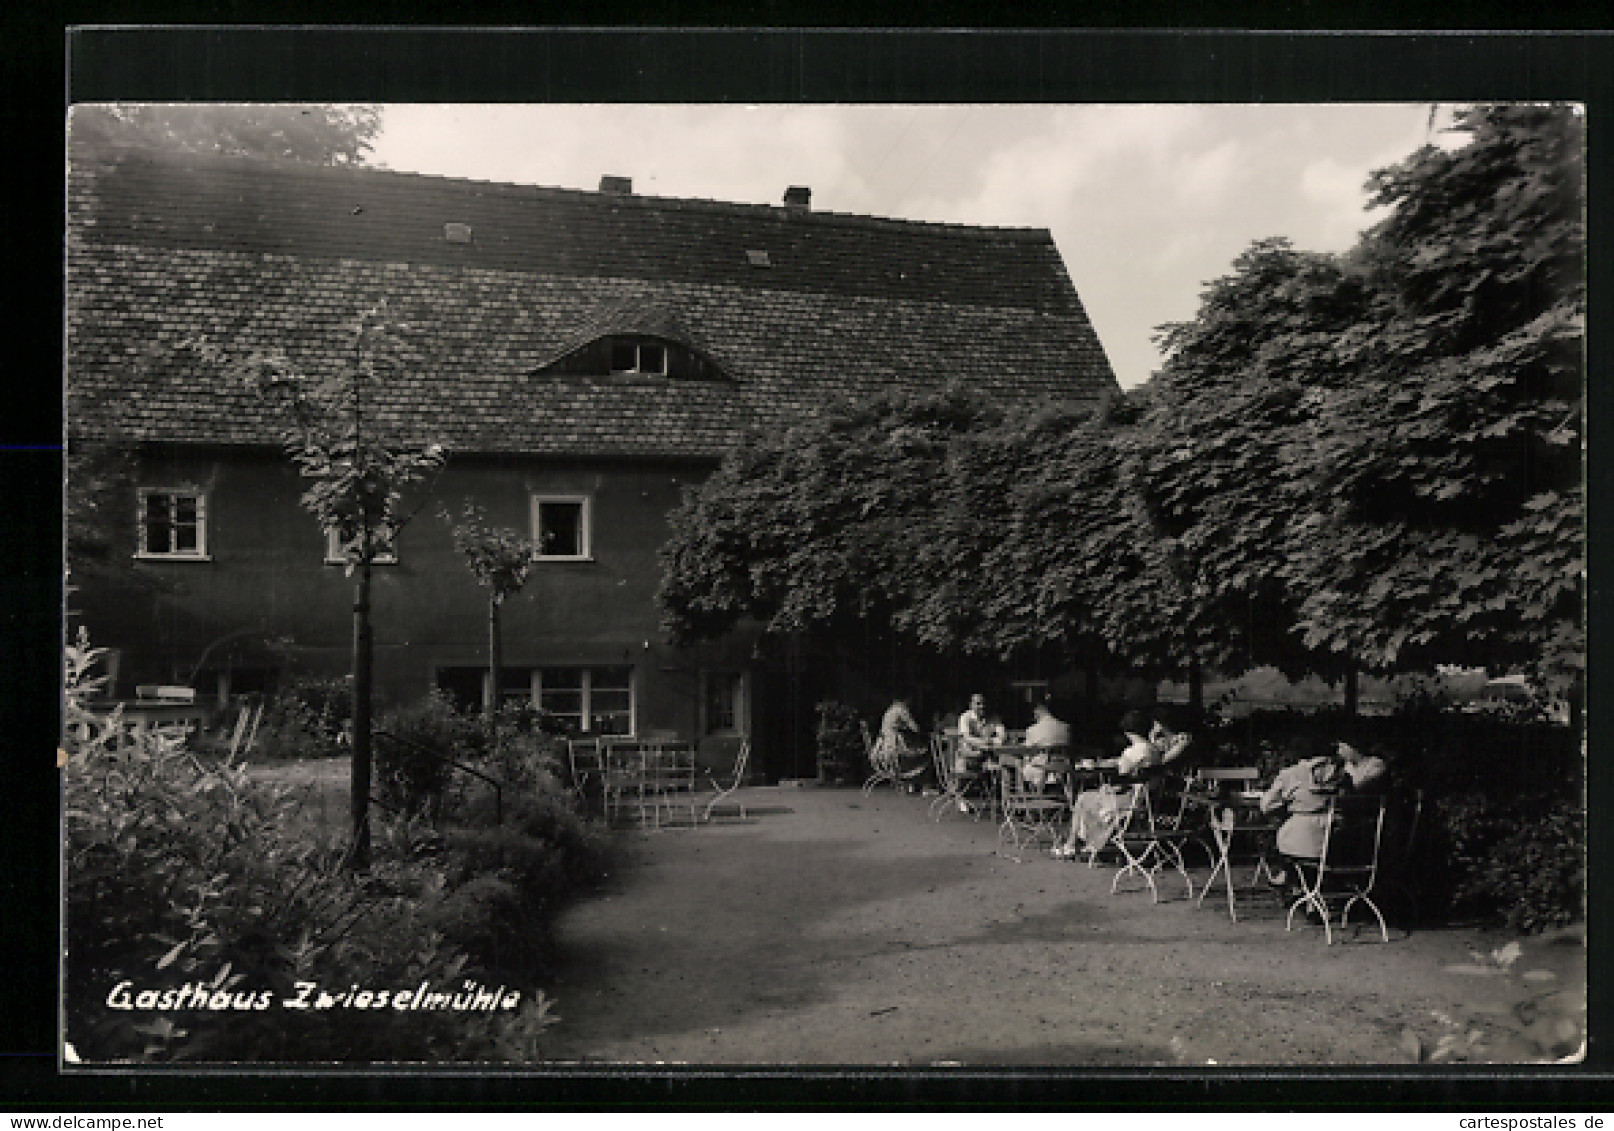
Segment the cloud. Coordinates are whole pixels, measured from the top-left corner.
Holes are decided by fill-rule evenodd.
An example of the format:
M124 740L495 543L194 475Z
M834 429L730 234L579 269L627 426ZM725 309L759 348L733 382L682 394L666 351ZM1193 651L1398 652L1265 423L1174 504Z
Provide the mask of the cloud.
M1174 203L1179 207L1205 212L1222 206L1232 191L1248 179L1251 171L1251 159L1244 144L1235 139L1228 139L1206 150L1185 152L1173 163L1169 188Z
M1350 245L1368 221L1364 210L1365 196L1363 188L1368 170L1358 163L1346 164L1331 157L1324 157L1305 164L1300 177L1300 195L1313 206L1311 226L1312 241L1319 250L1342 250Z

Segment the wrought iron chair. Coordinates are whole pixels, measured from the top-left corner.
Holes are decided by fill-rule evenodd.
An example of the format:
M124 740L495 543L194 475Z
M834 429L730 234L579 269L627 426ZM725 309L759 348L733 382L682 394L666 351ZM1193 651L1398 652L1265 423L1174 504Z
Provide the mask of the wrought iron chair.
M884 782L888 782L895 786L899 779L899 765L896 751L873 735L867 722L859 720L867 760L873 771L862 787L862 794L869 795L875 787Z
M602 811L604 806L604 785L605 765L601 741L597 739L568 739L567 746L571 790L580 812L587 813L591 807L591 794L598 794Z
M1112 880L1112 895L1117 892L1123 879L1135 874L1143 879L1151 893L1151 902L1160 902L1155 877L1168 863L1177 870L1185 882L1188 898L1193 899L1194 885L1185 865L1180 846L1187 834L1184 830L1166 827L1156 820L1149 783L1136 782L1123 796L1116 827L1108 842L1123 858L1123 864Z
M1409 797L1391 798L1386 805L1384 836L1385 843L1381 851L1379 886L1381 892L1388 889L1400 895L1406 925L1417 925L1421 919L1419 875L1417 869L1417 840L1425 798L1423 789L1414 789ZM1398 909L1393 903L1390 908L1393 915Z
M1189 839L1200 847L1213 867L1221 861L1210 824L1216 801L1227 796L1229 790L1251 788L1259 779L1259 769L1252 767L1200 767L1184 781L1175 826L1190 833ZM1196 815L1207 818L1195 822Z
M714 792L701 815L701 822L709 822L714 808L736 794L744 784L751 752L751 741L747 738L742 741L734 766L731 779L727 785L720 782L707 770L707 776ZM747 816L743 802L736 798L734 803L738 807L740 819L745 820Z
M653 827L661 828L661 815L664 809L670 818L674 806L689 805L691 827L697 822L695 795L697 784L696 750L692 742L662 742L646 746L644 792L646 804L650 807Z
M600 750L603 769L601 774L604 815L607 823L614 821L625 806L634 805L637 809L641 826L646 822L646 747L638 742L601 743Z
M931 818L939 822L943 814L950 811L968 812L978 820L981 810L977 801L967 795L967 790L974 782L974 778L967 779L956 771L957 743L956 735L938 733L932 735L931 746L938 784L938 796L931 801L930 810Z
M1360 904L1371 910L1379 925L1383 942L1390 941L1384 919L1372 897L1378 873L1386 803L1383 797L1343 794L1330 799L1320 855L1315 865L1303 861L1296 866L1301 893L1290 906L1285 928L1292 930L1296 913L1304 909L1321 917L1327 945L1332 943L1333 926L1329 903L1343 899L1337 925L1345 927L1352 907Z
M1013 841L1015 862L1024 862L1021 853L1023 844L1034 844L1045 837L1051 846L1059 843L1063 836L1062 826L1067 810L1067 804L1063 796L1053 796L1027 783L1024 763L1018 758L1004 756L1000 760L997 772L1002 819L999 825L999 842Z

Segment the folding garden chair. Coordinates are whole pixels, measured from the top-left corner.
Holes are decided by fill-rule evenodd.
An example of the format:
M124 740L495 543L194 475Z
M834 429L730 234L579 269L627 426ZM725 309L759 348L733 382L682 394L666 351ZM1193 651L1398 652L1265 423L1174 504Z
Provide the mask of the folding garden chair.
M733 770L731 781L727 786L721 783L707 770L707 776L715 794L708 802L701 816L702 822L709 822L714 808L736 794L744 783L751 751L751 743L748 738L742 741ZM739 815L742 820L747 819L744 804L736 798L735 803L739 811Z
M581 812L587 813L590 807L590 793L599 793L602 810L604 805L604 778L605 764L599 739L573 739L567 741L567 746L571 791Z
M1184 880L1189 900L1193 898L1194 886L1185 865L1180 846L1187 834L1185 830L1165 827L1156 820L1148 782L1138 782L1123 796L1115 830L1108 841L1122 857L1123 865L1113 878L1111 893L1116 894L1124 877L1135 874L1142 877L1151 893L1152 902L1160 901L1154 876L1168 864L1175 867Z
M1384 797L1343 794L1331 799L1319 858L1315 865L1304 861L1296 867L1301 893L1290 906L1285 928L1292 930L1296 913L1304 908L1321 916L1326 943L1331 945L1333 928L1329 904L1343 899L1337 924L1342 928L1347 924L1351 908L1359 903L1371 910L1378 923L1384 943L1389 941L1385 920L1371 897L1377 877L1385 813Z
M647 811L647 753L645 745L635 742L611 742L600 745L603 766L602 783L605 817L608 823L614 820L624 807L631 804L637 808L641 826L645 823Z
M1024 764L1017 758L1003 757L998 768L999 795L1002 817L999 827L999 842L1013 841L1016 862L1023 862L1021 851L1023 844L1033 844L1045 837L1051 846L1060 842L1063 836L1062 825L1068 808L1063 796L1053 796L1026 784Z
M646 748L644 794L651 811L653 827L661 828L661 811L666 810L670 819L673 807L687 804L690 812L690 825L697 823L695 796L697 781L696 751L693 744L685 742L666 742L651 745Z
M866 721L860 721L866 756L873 771L862 787L863 794L868 795L877 786L883 782L888 782L895 786L898 782L899 767L895 750L887 748L885 744L874 737Z
M1393 796L1387 801L1378 882L1380 892L1390 889L1401 896L1401 907L1406 913L1405 923L1415 925L1420 921L1421 911L1418 897L1420 886L1416 863L1417 839L1424 802L1424 790L1416 789L1409 796L1398 799ZM1397 910L1396 905L1391 903L1392 914Z
M1232 791L1252 788L1259 779L1259 769L1253 767L1200 767L1184 782L1175 827L1191 832L1189 839L1200 846L1213 866L1219 862L1220 856L1209 825L1214 816L1217 801Z
M978 802L967 795L967 789L974 784L976 778L963 776L956 771L957 735L935 734L930 742L937 776L939 793L931 802L930 811L933 820L939 821L943 814L950 811L967 812L979 820L980 810Z

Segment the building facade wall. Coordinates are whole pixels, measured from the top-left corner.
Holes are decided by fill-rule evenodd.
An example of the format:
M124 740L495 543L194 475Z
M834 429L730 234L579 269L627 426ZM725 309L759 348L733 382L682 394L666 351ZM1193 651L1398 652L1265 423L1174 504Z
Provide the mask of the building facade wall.
M486 667L488 646L487 597L454 547L444 510L457 517L465 500L475 501L491 523L533 536L533 496L586 498L590 529L587 561L536 561L526 587L501 608L503 664L513 678L525 669L631 669L634 730L723 741L749 729L748 669L754 642L744 632L714 644L678 650L661 643L654 593L661 573L656 551L669 535L667 516L685 486L702 480L711 466L688 461L466 459L452 461L428 488L405 501L415 516L397 540L397 562L373 567L372 607L377 706L404 703L437 686L443 673ZM345 674L350 668L353 584L341 565L326 562L326 538L298 498L307 485L281 453L205 452L173 448L143 452L114 506L108 574L80 585L73 607L96 644L119 650L117 694L127 697L141 683L195 684L200 699L260 688L266 677ZM205 500L205 557L157 560L140 556L140 488L200 494ZM719 719L712 711L713 685L738 684Z

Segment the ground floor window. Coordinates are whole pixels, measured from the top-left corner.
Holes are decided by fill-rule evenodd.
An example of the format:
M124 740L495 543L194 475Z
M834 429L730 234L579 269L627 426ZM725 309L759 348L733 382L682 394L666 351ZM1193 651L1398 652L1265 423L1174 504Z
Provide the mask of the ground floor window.
M500 671L500 699L503 704L530 703L558 718L569 730L581 734L629 735L635 733L635 710L632 666L573 667L505 666ZM439 668L437 674L437 685L463 706L481 704L487 669Z
M540 708L556 716L579 733L622 735L634 733L632 668L628 666L605 667L548 667L533 669L533 699Z
M201 491L193 489L169 489L141 488L139 492L139 532L138 557L205 559L208 551L206 497Z

